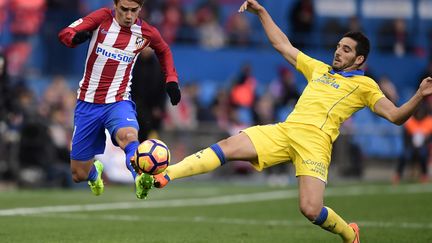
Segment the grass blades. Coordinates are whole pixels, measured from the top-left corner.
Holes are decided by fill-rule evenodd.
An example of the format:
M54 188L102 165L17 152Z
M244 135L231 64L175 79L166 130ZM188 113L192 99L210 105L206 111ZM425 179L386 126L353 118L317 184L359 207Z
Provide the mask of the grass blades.
M5 191L0 193L0 242L124 242L128 241L141 242L218 242L275 242L342 242L339 237L323 230L309 222L299 213L296 187L271 188L266 186L237 184L226 182L193 182L171 183L166 189L152 191L147 200L136 200L132 185L122 186L108 186L102 196L94 197L88 189L70 190L29 190ZM360 224L362 242L432 242L432 224L429 219L432 214L432 185L408 184L398 186L366 184L353 184L345 186L329 186L326 192L325 204L335 210L348 222L354 221Z

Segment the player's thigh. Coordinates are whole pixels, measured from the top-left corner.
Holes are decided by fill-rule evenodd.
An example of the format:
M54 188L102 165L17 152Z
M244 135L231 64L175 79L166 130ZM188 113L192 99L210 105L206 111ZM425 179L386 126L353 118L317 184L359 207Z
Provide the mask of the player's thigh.
M313 126L307 125L299 125L295 124L286 129L291 140L292 158L296 171L296 176L311 176L321 180L325 183L327 182L328 170L330 163L332 145L330 141L330 138L319 129Z
M116 146L121 146L119 147L124 148L129 142L138 140L137 136L139 128L136 111L135 104L131 101L122 101L111 104L106 111L107 115L105 117L103 121L106 128L109 132L111 136L112 143Z
M260 171L265 168L284 162L289 162L292 158L290 146L291 146L290 142L281 124L270 124L272 125L254 126L246 129L242 132L247 135L255 151L256 158L250 162L256 170Z
M242 132L237 134L226 139L222 140L218 143L224 153L226 160L253 160L257 158L257 153L253 144L249 137L244 133Z
M103 124L100 120L99 108L90 103L82 102L78 102L77 105L74 117L74 130L72 140L70 158L71 156L71 160L82 161L88 161L93 159L96 154L100 154L104 152L106 136L105 135L105 129Z

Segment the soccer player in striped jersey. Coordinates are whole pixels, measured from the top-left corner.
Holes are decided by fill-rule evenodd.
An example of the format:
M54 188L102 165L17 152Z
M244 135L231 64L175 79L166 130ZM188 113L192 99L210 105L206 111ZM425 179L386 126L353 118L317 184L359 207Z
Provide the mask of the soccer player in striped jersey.
M152 178L145 174L138 175L131 166L130 161L139 144L138 139L138 125L136 115L135 105L130 96L132 73L133 68L139 53L145 48L152 48L156 53L166 78L166 89L172 105L177 105L181 97L178 81L178 77L170 48L162 38L158 30L138 17L145 0L114 0L114 9L101 8L74 22L59 33L59 39L65 45L72 48L90 39L87 55L84 74L79 84L77 102L74 117L74 130L70 155L72 176L75 182L87 181L94 195L103 193L104 185L102 179L103 164L99 161L94 161L95 155L103 153L105 148L105 128L109 131L113 144L123 149L126 155L126 165L134 178L136 189L136 196L141 199L146 197L147 190L152 184Z
M262 126L254 126L244 130L238 134L223 140L182 160L178 163L170 166L163 173L154 176L155 186L160 188L165 186L172 180L213 171L220 166L233 160L248 161L259 171L267 167L280 163L290 161L294 164L299 187L299 207L304 216L313 223L328 231L340 235L343 241L349 243L360 243L358 225L354 223L349 224L333 210L329 207L324 205L324 195L331 155L332 145L339 133L339 126L355 112L365 107L369 107L372 111L393 123L401 125L409 118L424 98L432 93L432 77L425 78L421 83L416 93L402 106L397 107L383 94L374 80L365 76L361 68L367 58L369 50L369 41L361 32L352 32L345 34L337 44L331 66L310 57L300 51L292 45L287 37L274 22L266 9L255 0L246 0L240 8L239 12L248 11L258 16L269 40L273 47L292 65L303 74L308 82L292 113L288 116L285 122Z

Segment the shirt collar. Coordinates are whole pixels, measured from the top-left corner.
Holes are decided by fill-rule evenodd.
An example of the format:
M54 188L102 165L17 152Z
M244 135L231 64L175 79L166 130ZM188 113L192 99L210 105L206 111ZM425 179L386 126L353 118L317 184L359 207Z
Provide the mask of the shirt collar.
M342 76L347 78L359 75L364 76L364 71L359 69L350 71L334 71L332 68L329 72L329 73L335 75L333 74L338 74Z

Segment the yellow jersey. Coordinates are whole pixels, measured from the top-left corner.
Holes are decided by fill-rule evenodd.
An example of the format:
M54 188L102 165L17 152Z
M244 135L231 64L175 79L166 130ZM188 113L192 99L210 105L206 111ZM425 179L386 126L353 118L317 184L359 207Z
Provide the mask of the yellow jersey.
M291 122L314 125L330 136L332 143L338 137L340 125L355 112L367 106L373 111L375 103L384 96L377 83L371 78L361 75L342 75L331 71L331 66L310 57L301 52L297 55L296 65L296 69L303 74L308 82L292 113L287 117L286 122Z

